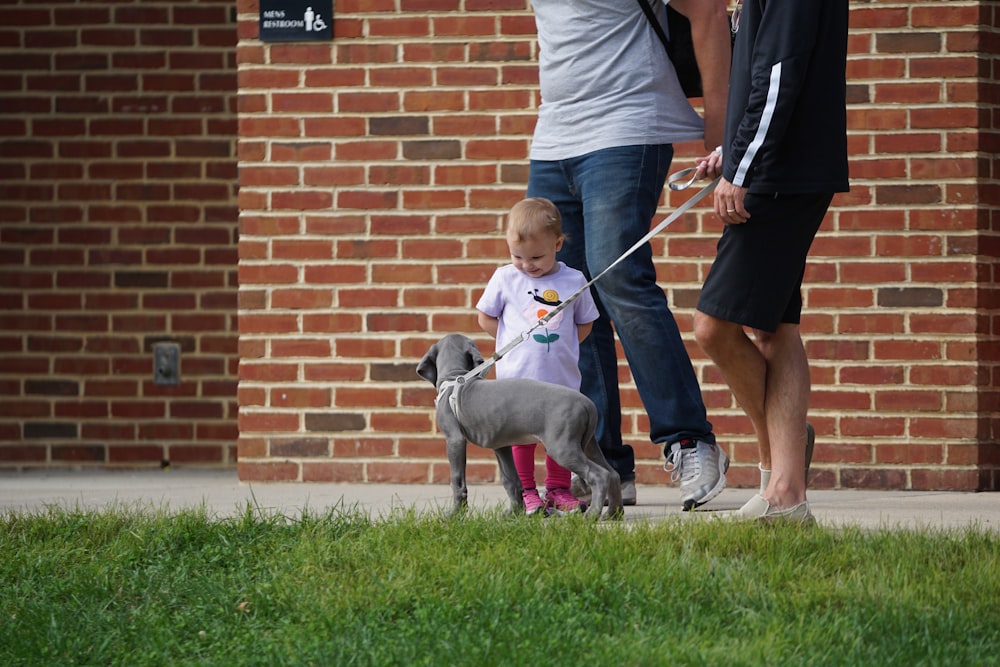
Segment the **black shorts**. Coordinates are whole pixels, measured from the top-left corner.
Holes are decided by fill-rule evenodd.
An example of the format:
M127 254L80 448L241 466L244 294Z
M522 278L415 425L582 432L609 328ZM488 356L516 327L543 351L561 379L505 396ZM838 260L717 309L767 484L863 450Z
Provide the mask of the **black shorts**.
M801 287L809 249L832 200L832 193L821 194L771 195L746 194L745 205L751 217L746 223L726 225L717 246L717 255L706 279L696 309L714 317L764 331L774 332L781 323L799 324L802 306Z

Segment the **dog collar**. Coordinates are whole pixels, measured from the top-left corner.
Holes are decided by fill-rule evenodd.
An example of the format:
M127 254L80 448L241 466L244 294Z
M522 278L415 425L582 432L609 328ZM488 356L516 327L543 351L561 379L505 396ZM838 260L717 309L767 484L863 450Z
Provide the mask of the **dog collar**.
M438 393L435 399L435 405L437 405L440 400L444 395L446 391L453 388L457 388L459 382L456 380L450 380L443 382L439 388Z
M435 406L450 388L451 391L447 398L451 411L461 424L463 420L459 400L460 389L467 384L466 378L463 377L443 382L435 399Z

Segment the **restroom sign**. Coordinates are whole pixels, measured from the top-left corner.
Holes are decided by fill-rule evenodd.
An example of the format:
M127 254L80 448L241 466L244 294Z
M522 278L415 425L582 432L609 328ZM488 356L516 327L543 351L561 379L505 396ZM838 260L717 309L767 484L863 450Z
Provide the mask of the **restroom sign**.
M333 0L260 0L259 34L261 41L316 41L331 40L333 36Z

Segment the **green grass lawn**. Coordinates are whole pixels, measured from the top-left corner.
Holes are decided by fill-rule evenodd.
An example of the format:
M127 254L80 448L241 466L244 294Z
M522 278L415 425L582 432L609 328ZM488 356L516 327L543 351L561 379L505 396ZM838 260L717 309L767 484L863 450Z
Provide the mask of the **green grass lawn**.
M955 532L768 527L712 519L593 525L582 518L506 517L491 511L450 520L404 512L376 521L357 511L308 512L298 517L262 516L249 506L240 518L212 519L203 510L169 514L129 507L95 512L55 509L43 514L8 514L0 518L0 665L534 665L995 665L1000 663L1000 534L977 528Z

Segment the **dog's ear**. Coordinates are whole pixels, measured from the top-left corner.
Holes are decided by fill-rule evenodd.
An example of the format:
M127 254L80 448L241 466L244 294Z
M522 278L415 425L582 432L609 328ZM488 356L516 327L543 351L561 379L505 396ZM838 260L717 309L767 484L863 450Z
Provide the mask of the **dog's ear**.
M479 365L485 361L478 348L471 339L467 339L468 353L472 361L471 368Z
M420 376L436 386L437 372L436 360L438 352L438 344L434 343L417 366L416 373Z

